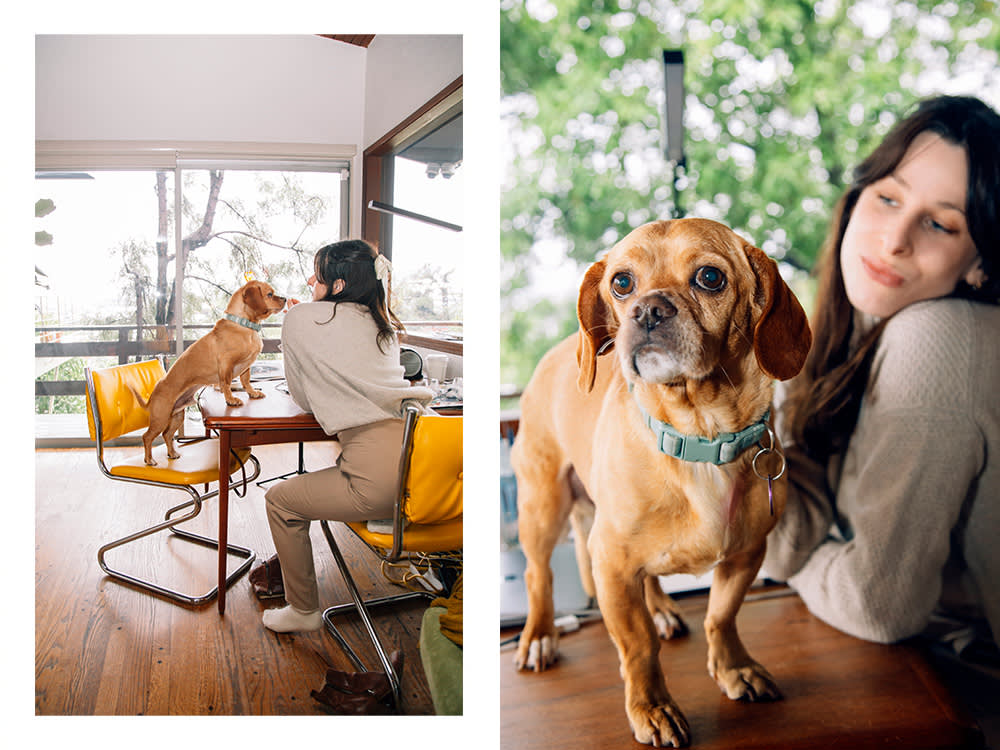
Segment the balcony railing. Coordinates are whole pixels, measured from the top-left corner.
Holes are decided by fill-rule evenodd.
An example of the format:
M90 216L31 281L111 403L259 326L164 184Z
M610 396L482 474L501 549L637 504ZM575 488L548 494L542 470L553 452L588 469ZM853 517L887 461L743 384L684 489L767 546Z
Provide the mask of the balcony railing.
M133 325L97 325L93 326L36 326L35 360L66 360L76 358L114 358L120 365L135 359L161 356L172 357L176 349L173 328L157 327L137 327ZM462 341L417 334L414 330L450 328L461 329L461 323L453 321L420 321L405 323L408 331L401 341L406 344L462 356ZM42 381L35 379L35 396L62 396L85 395L85 384L83 380ZM262 323L263 354L273 354L279 351L281 323ZM185 332L195 333L212 329L212 324L184 325ZM198 338L183 339L185 349Z

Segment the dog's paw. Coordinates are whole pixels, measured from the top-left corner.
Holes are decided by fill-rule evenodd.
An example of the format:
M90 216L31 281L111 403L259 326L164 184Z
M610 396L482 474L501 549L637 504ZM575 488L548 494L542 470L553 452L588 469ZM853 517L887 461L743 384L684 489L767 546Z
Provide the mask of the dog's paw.
M727 697L733 700L742 700L751 702L780 700L782 696L781 692L773 678L764 667L752 661L746 665L728 668L719 668L712 673L713 678Z
M225 399L228 406L239 407L245 405L240 399L233 397Z
M536 638L528 638L526 634L523 634L514 660L517 670L532 670L536 672L540 672L553 665L558 658L558 633L552 633Z
M689 631L687 626L678 614L668 611L658 611L653 614L653 621L657 632L660 638L666 640L687 635Z
M669 697L665 703L653 706L647 705L634 707L627 711L635 738L638 742L656 747L687 747L690 743L690 730L687 720L676 704Z
M265 397L265 393L261 391L257 390L248 390L247 393L251 399L259 399Z
M181 458L181 453L180 455L178 451L174 451L172 452L168 452L167 455L169 459L174 460Z
M154 458L149 457L151 458L146 458L144 459L144 463L148 466L154 466L154 467L158 465Z

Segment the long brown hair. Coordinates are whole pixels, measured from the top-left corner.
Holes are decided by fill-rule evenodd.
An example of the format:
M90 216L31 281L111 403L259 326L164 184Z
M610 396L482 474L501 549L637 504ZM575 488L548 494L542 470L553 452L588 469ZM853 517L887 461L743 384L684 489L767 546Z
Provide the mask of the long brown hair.
M986 281L976 288L961 279L951 296L995 304L1000 303L1000 154L1000 116L977 98L941 96L921 102L913 113L897 124L869 157L856 168L853 182L837 204L819 264L816 306L812 322L814 343L801 374L791 382L783 411L793 442L805 448L814 459L823 461L844 448L855 427L872 360L885 320L860 337L852 352L851 346L856 322L853 308L848 300L841 270L840 257L843 238L859 195L865 187L893 173L917 135L930 131L965 149L968 159L968 176L965 212L968 230L979 255Z

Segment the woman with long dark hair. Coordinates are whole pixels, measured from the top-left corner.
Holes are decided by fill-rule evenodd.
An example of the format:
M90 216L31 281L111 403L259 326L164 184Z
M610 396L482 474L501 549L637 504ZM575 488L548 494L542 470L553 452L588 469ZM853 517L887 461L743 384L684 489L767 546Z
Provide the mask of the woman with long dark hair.
M347 240L322 247L314 257L313 302L294 305L287 311L281 332L285 374L290 394L297 404L312 412L327 434L336 435L342 451L335 466L295 476L273 486L265 495L268 519L281 570L287 607L264 611L263 625L278 632L320 629L322 618L309 533L311 520L361 521L390 518L395 498L399 456L403 436L402 403L411 399L425 405L434 395L428 388L412 386L403 376L397 334L404 328L387 305L391 263L372 246L362 240Z
M792 488L785 514L770 539L764 572L793 586L814 614L845 632L871 641L892 642L920 634L951 641L957 649L994 649L1000 630L1000 257L1000 116L976 98L941 96L922 102L911 115L899 122L856 171L854 181L839 202L819 268L813 347L801 374L789 383L781 408L780 425Z

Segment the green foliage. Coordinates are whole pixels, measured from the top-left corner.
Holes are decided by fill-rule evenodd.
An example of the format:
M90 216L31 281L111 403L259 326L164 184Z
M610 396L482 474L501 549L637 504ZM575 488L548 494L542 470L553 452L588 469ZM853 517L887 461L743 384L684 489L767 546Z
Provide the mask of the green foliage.
M392 290L392 302L393 312L400 320L447 320L460 321L463 317L463 299L450 280L451 272L434 265L425 263L416 271L394 282Z
M566 337L576 330L577 322L574 309L548 299L543 299L530 309L522 311L509 311L505 312L501 333L501 350L505 355L501 360L501 383L523 387L537 362L553 343Z
M35 218L43 218L55 210L55 204L53 200L48 198L36 200L35 209Z
M507 308L515 298L518 312L504 317L502 367L521 385L525 379L523 342L512 330L524 318L552 316L552 300L528 304L538 245L557 243L581 270L637 224L671 216L674 211L721 220L793 268L811 269L821 247L833 205L850 179L851 169L915 101L986 55L995 60L1000 41L996 2L973 0L852 3L847 0L688 0L644 2L629 0L556 0L527 4L521 0L501 0L501 50L502 114L509 141L501 211L502 294ZM682 48L685 58L685 169L678 170L679 207L673 202L673 172L661 149L661 115L664 104L662 50Z
M77 414L85 412L84 396L35 396L36 405L35 414ZM84 360L80 358L73 358L65 361L38 377L38 381L67 381L84 379Z
M47 198L36 200L35 209L35 218L43 218L53 212L56 208L54 200ZM47 246L52 244L54 238L52 234L43 230L39 230L35 232L35 246Z

